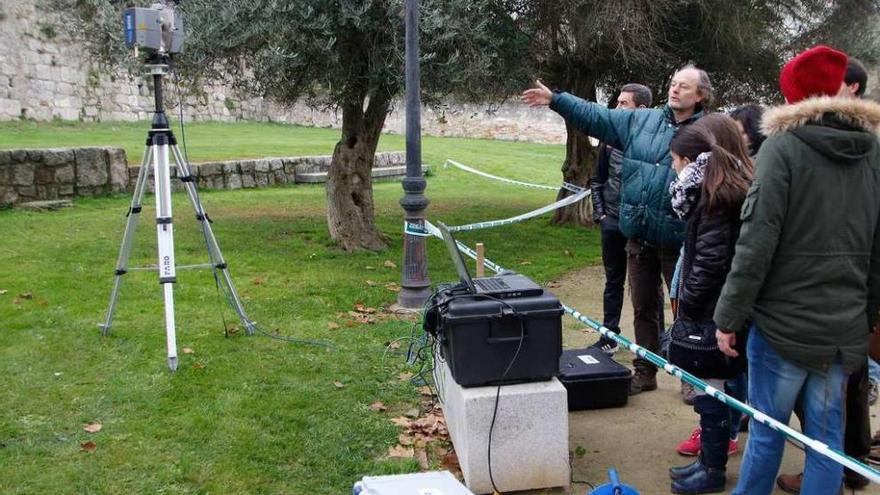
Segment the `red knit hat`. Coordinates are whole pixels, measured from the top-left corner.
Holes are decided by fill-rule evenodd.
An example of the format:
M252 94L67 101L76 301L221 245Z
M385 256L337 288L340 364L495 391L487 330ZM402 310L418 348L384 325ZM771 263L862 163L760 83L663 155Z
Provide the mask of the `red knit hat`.
M846 54L823 45L818 45L797 55L784 66L780 74L780 88L788 103L795 103L811 96L833 96L837 95L844 80L848 62L848 58Z

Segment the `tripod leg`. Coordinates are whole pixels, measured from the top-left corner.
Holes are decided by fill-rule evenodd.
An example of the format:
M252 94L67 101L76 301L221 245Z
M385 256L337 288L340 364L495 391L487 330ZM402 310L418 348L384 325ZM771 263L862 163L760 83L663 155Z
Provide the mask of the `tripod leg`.
M171 149L178 168L178 176L182 178L186 191L195 210L197 219L200 223L205 239L210 259L215 270L220 270L222 282L225 286L230 298L230 304L244 326L248 335L253 335L257 326L247 315L233 281L230 273L210 224L210 221L201 203L195 183L191 178L191 172L177 145L172 145Z
M176 281L176 271L174 254L170 178L169 151L169 136L165 134L158 134L153 137L153 145L154 151L153 158L156 202L156 216L157 224L159 281L163 286L165 305L165 315L168 363L169 367L173 372L177 367L177 356L173 296L173 285Z
M132 245L132 241L140 214L151 162L152 147L146 146L144 152L139 172L136 182L132 200L127 217L126 226L116 266L114 282L104 323L99 325L103 336L107 336L110 331L123 275L127 272L127 265Z

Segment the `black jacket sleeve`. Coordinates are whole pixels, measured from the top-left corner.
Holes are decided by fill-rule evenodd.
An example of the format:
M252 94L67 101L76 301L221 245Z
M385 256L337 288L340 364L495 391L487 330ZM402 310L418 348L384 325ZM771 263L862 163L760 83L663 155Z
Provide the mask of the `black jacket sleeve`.
M681 281L680 295L678 305L680 314L704 314L708 308L714 307L725 281L733 255L734 247L733 242L737 234L738 226L734 218L724 214L704 214L694 226L697 230L693 253L685 253L690 262L690 268L685 279Z
M598 151L596 173L590 180L591 200L593 208L593 221L598 222L606 215L605 206L603 195L605 182L607 181L609 174L609 170L610 150L608 146L601 142Z

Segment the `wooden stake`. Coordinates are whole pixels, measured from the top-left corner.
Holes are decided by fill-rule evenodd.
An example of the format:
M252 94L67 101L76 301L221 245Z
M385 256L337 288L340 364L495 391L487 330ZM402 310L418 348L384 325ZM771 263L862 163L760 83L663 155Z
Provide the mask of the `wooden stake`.
M484 259L485 261L484 244L482 243L476 243L476 252L477 256L476 261L476 277L485 277L485 272Z

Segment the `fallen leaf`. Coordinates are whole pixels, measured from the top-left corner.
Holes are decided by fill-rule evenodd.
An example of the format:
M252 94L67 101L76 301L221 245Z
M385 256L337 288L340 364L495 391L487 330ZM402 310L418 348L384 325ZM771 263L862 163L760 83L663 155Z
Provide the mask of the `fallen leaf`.
M365 282L368 286L372 287L377 285L377 283L371 280L366 280Z
M400 349L401 345L399 341L395 341L388 344L388 347L393 350L395 350Z
M396 425L398 426L407 427L413 422L408 418L400 416L400 417L391 418L390 421Z
M397 445L393 447L389 447L389 452L388 457L395 458L414 458L414 449L411 447L406 447L401 445Z
M446 456L449 452L445 447L440 446L436 446L433 450L433 454L438 457L442 457Z
M573 253L572 252L568 250L564 250L564 255L568 257L572 257L573 255Z
M375 267L373 266L365 266L364 268L367 270L375 270Z
M253 284L258 286L263 284L265 280L265 278L263 277L256 277L252 279L252 282Z
M332 330L335 330L340 328L340 325L337 323L332 321L327 323L328 328Z
M96 433L102 430L102 425L101 423L97 423L91 422L93 423L88 423L83 425L83 430L88 433Z
M19 297L25 299L32 299L33 297L33 293L31 292L26 292L19 294Z
M96 444L92 441L88 441L80 444L82 445L80 445L82 451L88 452L92 452L96 450Z
M338 381L334 381L333 383L336 388L340 389L344 387L345 386L342 382Z
M387 407L380 401L377 401L375 402L369 406L370 410L377 412L387 411Z
M0 289L0 295L4 295L9 291L5 289Z
M409 372L402 372L398 374L398 376L399 380L403 381L408 380L413 377L413 373Z
M424 396L433 396L434 394L432 390L429 386L424 386L419 389L420 394Z
M401 287L398 283L394 282L388 282L390 283L386 283L384 287L388 290L394 292L399 292L401 291Z
M205 364L201 362L196 362L192 365L194 369L200 370L205 368Z
M383 264L384 267L387 268L397 268L397 265L393 262L390 260L386 260Z
M193 349L188 347L184 347L181 351L185 354L192 354L194 353Z
M12 304L16 306L21 306L23 300L20 298L17 297L13 299Z
M531 265L532 263L531 261L525 260L520 262L520 265Z
M336 318L339 319L345 316L345 313L341 312L337 312L336 314Z
M560 283L553 281L549 282L545 285L548 288L557 288L561 286Z
M369 314L373 314L377 311L376 310L375 308L365 306L363 303L359 302L355 304L355 309L357 312Z
M418 408L414 408L404 412L404 416L406 416L412 418L417 418L419 415L419 410Z
M423 449L418 449L415 453L420 467L422 471L427 471L430 467L429 465L426 451Z

